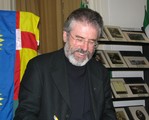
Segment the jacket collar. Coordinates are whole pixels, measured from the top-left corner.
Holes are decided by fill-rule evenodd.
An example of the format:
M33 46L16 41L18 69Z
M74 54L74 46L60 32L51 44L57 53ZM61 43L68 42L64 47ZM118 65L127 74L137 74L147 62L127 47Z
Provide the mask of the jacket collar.
M58 53L56 57L57 57L55 61L56 65L55 63L55 68L52 73L52 76L54 80L56 85L64 99L70 108L71 108L69 94L69 89L67 76L66 72L65 57L64 53L64 49L61 49Z
M69 89L68 80L66 72L66 67L64 51L63 49L61 50L60 50L57 56L59 56L56 61L55 68L55 70L53 70L52 75L56 85L60 92L67 104L68 104L69 108L71 108L69 94ZM94 112L99 110L97 110L98 108L96 102L99 97L98 95L99 95L100 88L99 86L103 84L101 82L100 84L99 76L95 73L97 73L97 70L95 66L96 66L92 61L91 59L87 65L87 68L89 80L89 85L91 97L91 100L92 104L95 117L96 118L97 113Z

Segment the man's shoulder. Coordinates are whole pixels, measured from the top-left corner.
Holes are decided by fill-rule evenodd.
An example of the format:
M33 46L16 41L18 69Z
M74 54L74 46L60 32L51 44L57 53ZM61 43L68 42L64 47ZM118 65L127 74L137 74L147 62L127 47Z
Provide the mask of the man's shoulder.
M59 49L61 50L54 51L49 53L45 53L37 56L30 60L30 61L35 62L39 62L46 63L51 61L55 61L59 59L60 57L61 59L64 54L63 49Z

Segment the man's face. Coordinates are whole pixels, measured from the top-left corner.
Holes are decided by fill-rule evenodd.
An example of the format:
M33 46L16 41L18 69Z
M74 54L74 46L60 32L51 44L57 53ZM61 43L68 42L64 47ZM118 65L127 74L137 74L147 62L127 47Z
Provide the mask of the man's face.
M76 22L72 24L72 29L68 34L67 32L63 32L63 39L66 43L64 48L66 57L67 57L72 64L78 66L82 66L84 65L90 60L94 53L95 47L95 42L97 38L98 34L96 28L91 25L86 23Z

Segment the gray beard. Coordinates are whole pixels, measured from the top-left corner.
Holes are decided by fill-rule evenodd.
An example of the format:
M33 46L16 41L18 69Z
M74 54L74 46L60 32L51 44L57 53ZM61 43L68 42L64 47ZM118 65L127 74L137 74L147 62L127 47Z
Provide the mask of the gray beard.
M70 48L69 46L69 42L68 41L65 43L64 50L65 56L68 58L69 62L76 66L83 66L91 59L92 55L91 54L88 58L87 56L86 59L82 61L83 60L76 60L73 54L73 52Z

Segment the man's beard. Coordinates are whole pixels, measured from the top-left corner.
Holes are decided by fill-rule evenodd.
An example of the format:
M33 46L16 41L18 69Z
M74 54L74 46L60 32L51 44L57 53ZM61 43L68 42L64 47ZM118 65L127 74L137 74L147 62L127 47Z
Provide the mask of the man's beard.
M76 66L84 66L92 57L94 53L94 50L93 53L88 52L90 51L85 51L80 48L78 48L74 49L70 48L69 42L68 40L65 44L64 48L65 56L68 58L69 62ZM78 52L82 54L86 54L87 57L84 59L77 58L77 60L74 55L75 52Z

